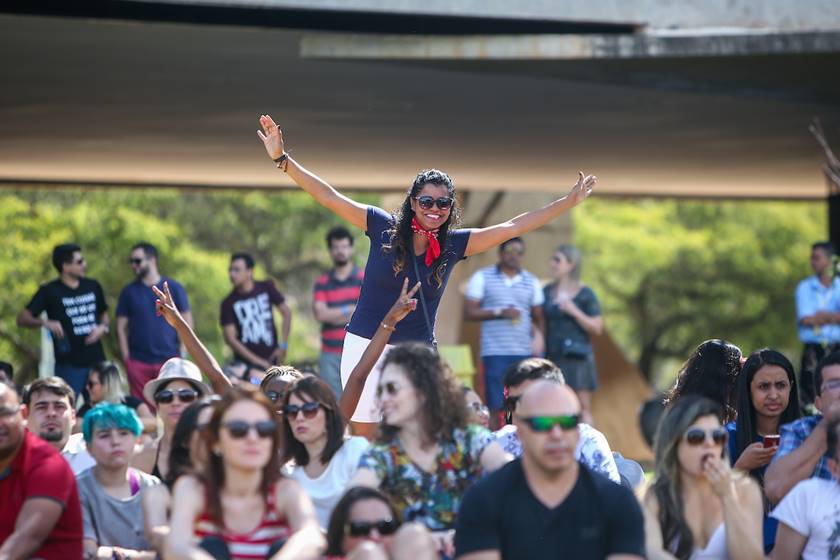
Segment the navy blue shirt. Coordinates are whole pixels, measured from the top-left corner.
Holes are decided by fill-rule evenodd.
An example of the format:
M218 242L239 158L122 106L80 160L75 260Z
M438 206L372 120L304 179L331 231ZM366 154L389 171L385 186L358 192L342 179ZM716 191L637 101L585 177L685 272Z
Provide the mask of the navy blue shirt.
M766 511L763 514L763 541L765 554L769 554L774 547L778 525L778 520L772 517L771 518ZM741 454L737 452L736 429L736 420L726 424L726 428L728 433L728 448L731 466L733 466ZM767 464L758 470L763 478L767 468ZM755 442L763 442L764 437L758 436Z
M367 214L367 227L366 234L371 240L359 301L347 328L348 332L370 339L400 294L405 276L409 277L409 286L413 286L417 281L413 263L408 259L403 270L396 276L393 269L394 251L383 251L383 245L389 244L390 238L387 232L394 224L394 217L380 208L369 206ZM442 276L442 283L439 288L432 275L437 261L431 267L425 266L425 254L414 255L423 283L422 288L425 298L429 319L434 329L437 309L453 266L463 259L470 234L469 229L458 229L448 233L445 247L441 247L441 259L445 260L446 266ZM423 313L422 303L418 301L417 309L399 322L389 342L393 344L409 341L431 342L433 336L429 333Z
M116 312L117 317L128 317L128 342L130 358L144 363L153 364L163 363L170 358L179 356L179 340L176 332L163 318L157 316L155 302L157 298L151 288L138 279L124 287L120 294ZM167 281L175 304L181 312L189 311L189 302L184 288L171 278L162 277L156 285L163 292L163 283Z

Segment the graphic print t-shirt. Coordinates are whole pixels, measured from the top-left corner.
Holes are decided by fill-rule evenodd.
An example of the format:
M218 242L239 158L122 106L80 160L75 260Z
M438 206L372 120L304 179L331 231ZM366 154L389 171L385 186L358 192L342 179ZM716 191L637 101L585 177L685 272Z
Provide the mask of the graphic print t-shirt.
M26 307L36 317L45 310L49 319L59 321L64 331L64 339L53 338L56 364L87 367L105 359L101 341L86 346L84 340L97 325L101 314L108 309L102 288L98 282L92 279L82 278L75 289L69 287L58 279L41 286Z
M264 359L268 359L277 347L276 329L272 312L272 305L279 305L286 301L284 297L277 289L272 280L255 281L253 290L246 294L241 294L234 289L221 304L221 323L223 327L230 324L236 325L238 340L252 352ZM236 357L245 360L240 355Z

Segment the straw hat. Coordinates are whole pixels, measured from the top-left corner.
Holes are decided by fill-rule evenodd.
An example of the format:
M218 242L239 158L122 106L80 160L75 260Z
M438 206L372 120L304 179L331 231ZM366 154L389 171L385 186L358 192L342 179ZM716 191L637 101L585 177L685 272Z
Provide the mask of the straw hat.
M143 389L143 396L149 402L154 402L155 395L161 386L174 380L183 380L189 382L198 392L201 397L212 392L204 383L200 370L194 363L184 359L175 357L168 360L164 363L160 370L157 378L146 383Z

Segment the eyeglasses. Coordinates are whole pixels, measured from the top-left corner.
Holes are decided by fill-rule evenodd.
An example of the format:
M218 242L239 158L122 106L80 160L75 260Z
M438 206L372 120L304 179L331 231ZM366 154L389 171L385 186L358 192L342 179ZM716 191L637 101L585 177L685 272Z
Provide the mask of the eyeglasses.
M559 426L564 431L569 431L577 428L580 420L580 416L576 414L574 415L544 416L524 417L522 418L534 432L550 432L555 426Z
M276 433L277 425L275 421L271 420L264 420L253 423L249 423L243 420L232 420L223 424L228 431L231 437L235 439L241 439L246 437L252 428L255 430L257 435L261 438L266 438L271 437Z
M703 444L709 436L715 445L722 445L726 443L728 437L728 433L726 429L722 427L707 431L701 428L692 428L686 431L684 438L687 443L692 446L698 446Z
M322 404L316 401L305 402L303 405L298 405L290 404L283 407L283 413L290 420L297 419L299 411L303 413L304 418L309 419L314 418Z
M482 403L477 401L475 402L468 403L468 405L474 412L479 413L489 413L488 407Z
M155 394L155 400L157 403L166 404L172 403L174 398L177 397L180 402L185 403L191 403L197 398L198 392L192 389L182 389L175 391L170 390L163 390Z
M833 379L824 382L821 387L821 391L828 391L832 392L836 391L840 391L840 379Z
M346 528L346 532L349 536L356 537L368 537L373 529L376 529L379 534L385 536L394 534L400 526L398 522L389 518L373 522L363 521L349 521Z
M127 261L132 265L141 265L144 259L140 258L131 258Z
M443 210L449 209L452 205L453 201L452 197L440 197L436 199L432 196L424 195L423 196L415 197L420 207L424 209L431 209L436 204L438 209Z
M390 396L393 397L398 394L402 387L397 383L393 382L388 382L378 386L376 390L376 397L380 400L385 392Z
M284 393L275 391L266 391L265 394L268 398L270 400L274 403L276 403L280 400L281 400L284 395Z

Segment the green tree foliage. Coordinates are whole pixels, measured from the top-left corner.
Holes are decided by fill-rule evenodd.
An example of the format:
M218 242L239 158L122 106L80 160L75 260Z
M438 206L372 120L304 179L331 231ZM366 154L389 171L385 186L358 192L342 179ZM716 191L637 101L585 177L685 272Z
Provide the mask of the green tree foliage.
M6 241L0 248L0 281L4 287L0 300L0 356L15 365L25 379L35 375L40 356L38 332L15 327L15 317L41 284L57 276L49 261L53 246L72 241L81 244L88 263L88 275L99 280L105 289L112 319L120 289L133 278L127 262L130 247L141 239L155 244L161 253L160 271L184 284L190 298L198 334L218 358L228 355L218 322L220 302L231 289L227 275L228 259L232 251L252 252L258 263L255 278L273 277L294 308L293 328L288 359L296 363L317 359L320 331L311 314L311 291L315 276L331 265L323 242L327 229L341 222L304 193L291 190L263 192L186 192L167 189L37 190L6 191L0 195L0 212L6 231ZM114 331L105 339L107 357L120 357ZM358 231L356 259L363 263L367 252L367 238ZM375 203L377 198L363 196L359 199Z
M584 280L595 289L601 299L608 329L651 381L672 379L674 362L682 362L699 343L710 338L724 338L737 344L746 352L768 345L787 352L792 357L798 351L793 295L797 282L811 273L808 264L811 243L826 237L826 211L823 203L734 201L716 202L668 200L621 201L592 199L575 211L575 236L585 255Z

